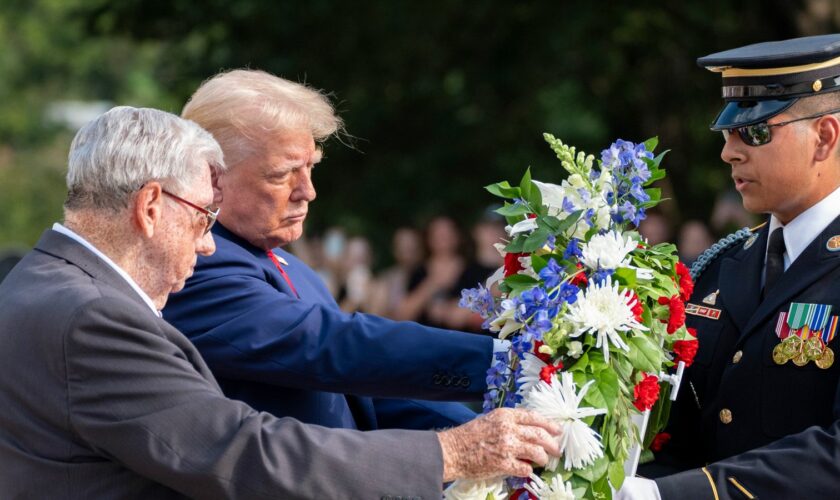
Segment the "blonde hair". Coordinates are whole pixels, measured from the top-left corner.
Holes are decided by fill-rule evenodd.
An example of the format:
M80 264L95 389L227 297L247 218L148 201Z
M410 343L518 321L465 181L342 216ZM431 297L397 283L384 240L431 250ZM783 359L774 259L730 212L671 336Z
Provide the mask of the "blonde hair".
M303 129L309 130L315 141L322 142L343 128L342 120L337 116L328 98L322 91L272 75L264 71L239 69L218 74L205 81L192 96L183 109L181 116L197 123L213 135L224 151L226 163L230 169L260 147L254 133L274 133L286 130Z

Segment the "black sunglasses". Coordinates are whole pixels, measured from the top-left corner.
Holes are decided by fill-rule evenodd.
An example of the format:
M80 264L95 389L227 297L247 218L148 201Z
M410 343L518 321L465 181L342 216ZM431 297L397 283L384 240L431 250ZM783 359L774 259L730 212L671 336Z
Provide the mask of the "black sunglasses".
M818 118L823 116L840 112L840 109L834 109L807 116L772 124L769 124L765 121L751 125L721 130L726 141L730 133L736 131L745 145L756 147L770 143L772 139L771 128L787 125L791 123Z

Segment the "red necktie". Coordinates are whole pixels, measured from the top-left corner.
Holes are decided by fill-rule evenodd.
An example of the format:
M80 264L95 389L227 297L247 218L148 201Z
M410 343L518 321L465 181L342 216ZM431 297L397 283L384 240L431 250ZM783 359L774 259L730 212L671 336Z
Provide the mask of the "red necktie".
M292 283L290 278L284 269L274 253L270 249L265 251L269 257L277 268L286 282L293 292L297 298L301 298L300 297L296 289Z

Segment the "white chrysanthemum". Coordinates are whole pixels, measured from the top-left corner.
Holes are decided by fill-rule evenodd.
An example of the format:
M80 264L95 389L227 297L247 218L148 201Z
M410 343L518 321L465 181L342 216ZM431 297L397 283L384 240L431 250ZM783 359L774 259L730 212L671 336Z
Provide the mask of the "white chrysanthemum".
M619 334L633 330L647 330L648 328L636 321L635 316L632 310L637 300L629 289L620 292L618 283L612 283L611 277L607 277L602 284L598 284L595 280L591 280L589 286L578 294L578 299L570 306L565 319L575 325L576 330L571 333L570 337L577 337L586 333L597 336L596 348L602 348L605 360L609 362L609 342L626 352L630 349Z
M579 406L589 387L594 381L588 382L578 393L571 372L562 372L560 378L554 380L551 384L541 381L523 398L523 406L557 422L563 430L559 439L560 450L565 459L564 466L566 470L588 466L603 455L602 445L599 435L580 419L606 413L606 409ZM559 464L559 459L551 457L546 469L555 470Z
M517 382L521 385L517 393L524 396L526 394L541 380L540 377L541 369L549 365L531 353L525 353L524 358L521 362L521 374Z
M563 482L562 478L559 474L552 477L548 484L541 478L534 474L530 474L530 482L524 485L524 488L540 500L576 500L572 488L571 483L567 482Z
M601 235L594 235L581 249L582 254L581 261L585 266L593 270L604 269L614 269L627 266L629 262L628 254L637 247L637 243L630 237L625 238L618 232L613 230Z
M483 480L457 480L450 485L444 492L443 496L445 500L485 500L491 493L494 499L499 500L503 500L507 498L503 478L494 478Z
M516 321L515 316L516 310L514 301L509 299L501 301L502 312L494 319L489 323L489 330L492 332L498 332L498 336L500 339L504 339L512 333L522 328L525 325Z

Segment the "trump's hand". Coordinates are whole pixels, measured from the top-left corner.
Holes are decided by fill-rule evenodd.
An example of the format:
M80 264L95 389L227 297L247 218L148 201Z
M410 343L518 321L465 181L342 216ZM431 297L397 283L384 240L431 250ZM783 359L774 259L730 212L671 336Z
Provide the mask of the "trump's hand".
M501 476L527 477L532 471L531 463L543 467L548 461L549 455L560 456L557 436L561 433L559 426L529 410L517 409L498 409L458 427L437 433L442 448L444 466L443 481L448 482L462 478L477 479Z

